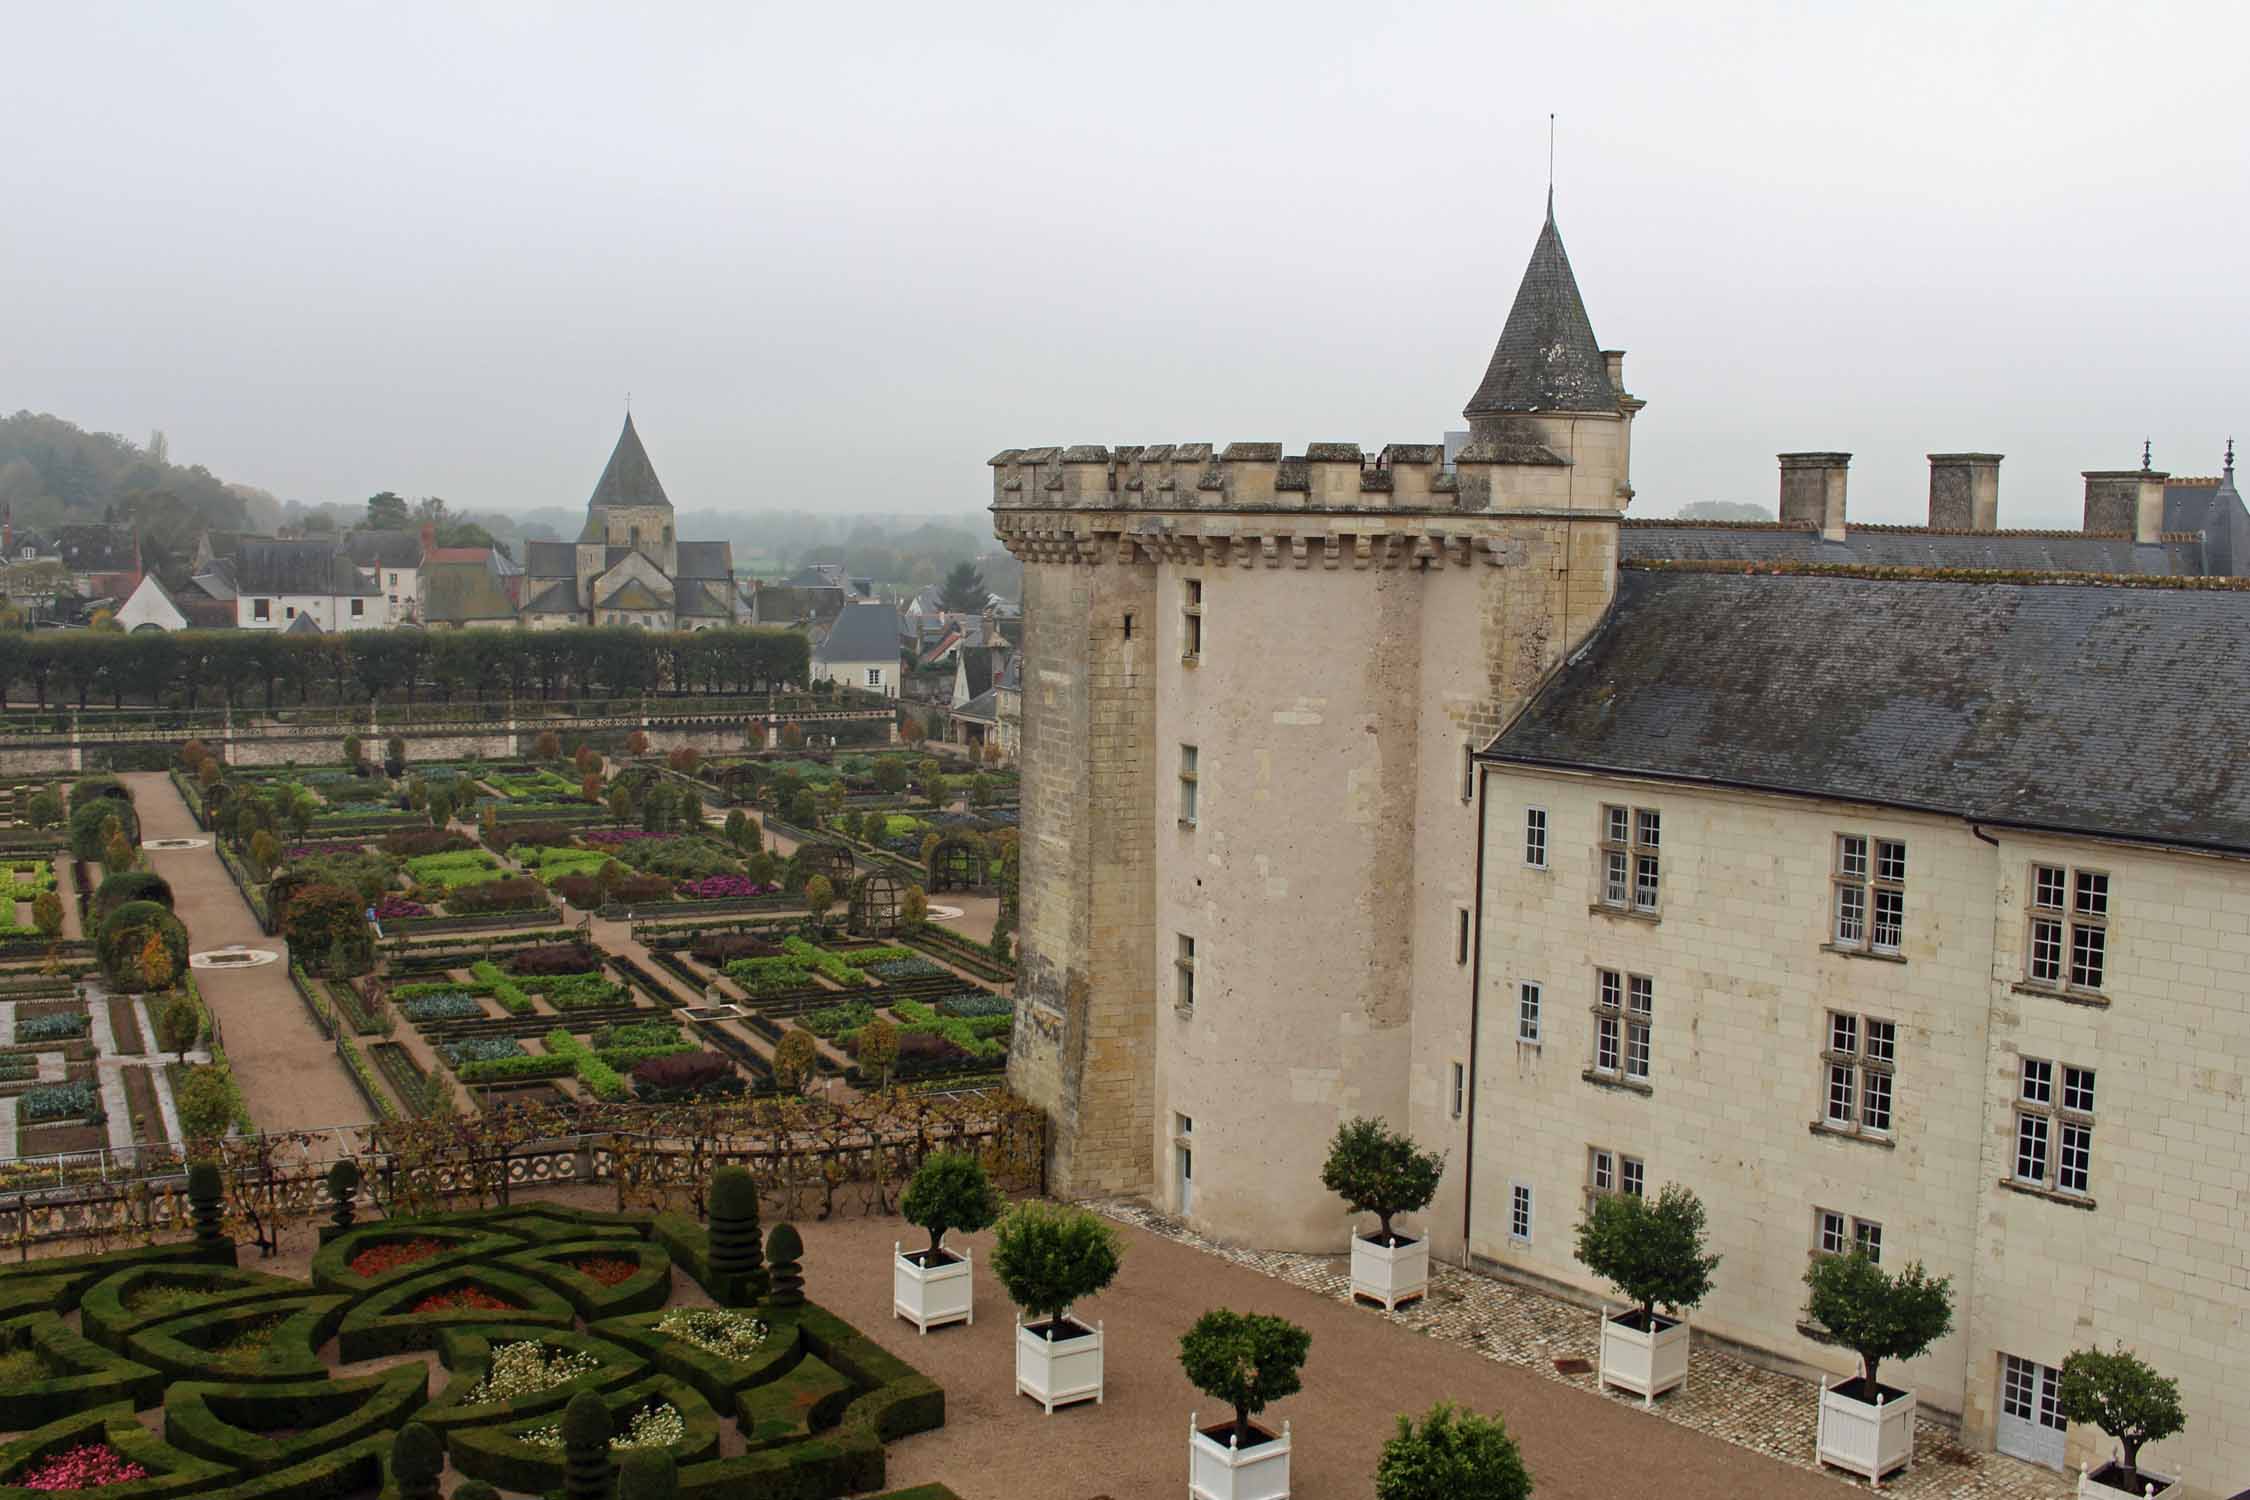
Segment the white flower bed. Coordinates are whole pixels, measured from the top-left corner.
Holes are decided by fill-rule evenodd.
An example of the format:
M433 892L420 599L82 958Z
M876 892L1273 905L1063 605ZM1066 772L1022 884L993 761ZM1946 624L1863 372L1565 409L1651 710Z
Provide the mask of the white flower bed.
M762 1345L769 1330L748 1312L684 1306L671 1309L654 1325L658 1332L684 1341L715 1355L735 1359L749 1359Z
M681 1413L669 1403L660 1403L637 1411L631 1419L627 1432L610 1438L609 1447L615 1450L668 1447L683 1440L685 1435L685 1423ZM553 1423L526 1431L520 1435L520 1440L534 1446L558 1449L564 1445L561 1424Z
M486 1375L473 1387L468 1399L471 1405L505 1401L543 1391L600 1368L600 1361L591 1353L553 1349L537 1341L520 1341L494 1347Z

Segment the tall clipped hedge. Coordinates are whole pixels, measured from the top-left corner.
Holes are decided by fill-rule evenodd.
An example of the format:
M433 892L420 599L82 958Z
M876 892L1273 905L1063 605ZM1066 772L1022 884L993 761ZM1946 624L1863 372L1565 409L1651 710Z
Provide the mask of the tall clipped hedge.
M105 917L127 902L142 901L154 902L169 910L175 909L174 894L168 882L151 871L126 871L109 874L94 893L94 905L97 917Z
M107 978L122 988L133 990L145 988L140 957L150 931L158 933L171 957L174 981L187 972L188 936L185 927L170 910L154 901L140 900L125 902L100 921L96 935L97 955Z
M69 839L72 853L81 860L100 860L104 854L102 829L107 819L113 816L119 820L127 843L137 847L140 841L139 823L132 802L121 798L99 797L79 803L70 814Z

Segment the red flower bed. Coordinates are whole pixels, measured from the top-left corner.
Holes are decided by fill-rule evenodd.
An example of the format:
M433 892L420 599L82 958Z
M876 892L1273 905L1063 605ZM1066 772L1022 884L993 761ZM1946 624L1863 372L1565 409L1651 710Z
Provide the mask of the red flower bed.
M575 1263L575 1270L606 1287L615 1287L636 1274L640 1268L636 1262L612 1258L593 1258Z
M15 1482L27 1489L37 1491L72 1491L96 1488L146 1479L150 1476L144 1467L129 1460L106 1443L92 1443L74 1447L52 1455L23 1471Z
M456 1310L512 1311L522 1310L516 1305L480 1288L472 1286L434 1294L415 1303L410 1311L417 1313L429 1313Z
M379 1244L360 1251L349 1262L349 1268L357 1275L373 1279L397 1268L432 1258L447 1248L442 1242L432 1239L418 1239L408 1241Z

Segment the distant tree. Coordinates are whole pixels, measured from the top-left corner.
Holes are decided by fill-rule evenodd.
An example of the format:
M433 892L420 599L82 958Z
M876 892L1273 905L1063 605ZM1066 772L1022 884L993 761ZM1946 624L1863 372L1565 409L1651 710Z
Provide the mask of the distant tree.
M794 750L802 748L805 740L805 732L801 724L793 721L783 726L781 734L781 742L784 748Z
M408 504L403 497L387 490L368 498L366 507L365 528L376 530L406 530L409 518Z
M1912 1359L1949 1331L1951 1324L1950 1277L1930 1277L1920 1262L1910 1263L1893 1277L1856 1247L1846 1254L1818 1256L1803 1277L1810 1290L1805 1313L1839 1344L1860 1355L1866 1393L1859 1398L1873 1405L1881 1402L1878 1368L1883 1359Z
M611 817L618 821L628 821L632 814L630 789L623 785L613 785L609 792L608 803L608 811Z
M1377 1500L1529 1500L1533 1490L1531 1477L1501 1419L1484 1417L1441 1401L1428 1413L1419 1429L1409 1417L1399 1416L1397 1434L1384 1444L1374 1478Z
M816 1069L817 1048L811 1033L799 1027L791 1027L776 1045L773 1057L773 1071L777 1084L785 1094L802 1094Z
M2094 1425L2117 1441L2122 1451L2115 1476L2128 1496L2143 1489L2139 1463L2142 1446L2175 1435L2187 1426L2177 1380L2161 1376L2156 1370L2120 1345L2111 1353L2089 1348L2071 1353L2062 1364L2058 1398L2063 1416L2074 1422Z
M981 612L986 605L988 592L982 575L972 562L964 560L955 564L949 571L940 587L938 602L941 609L949 612L972 613Z
M649 738L645 732L637 729L628 734L626 745L627 753L637 756L646 754L649 748Z
M910 771L904 759L898 756L887 756L876 762L873 771L873 775L878 787L886 793L894 796L903 792L910 778Z
M738 851L744 850L751 845L755 827L740 807L728 811L723 827L724 836L727 843Z
M886 1087L898 1056L899 1034L894 1024L879 1016L865 1024L857 1034L854 1052L863 1072L873 1078L877 1087Z
M552 760L558 758L561 754L559 737L552 731L542 731L535 740L534 753L535 757L541 760Z
M802 897L807 910L816 921L823 918L834 902L835 894L831 882L824 876L813 876L806 883Z
M1388 1246L1396 1244L1392 1222L1395 1215L1420 1211L1434 1199L1445 1161L1441 1153L1421 1150L1407 1134L1392 1131L1376 1118L1358 1117L1338 1128L1322 1171L1323 1186L1344 1199L1353 1214L1375 1212L1381 1220L1376 1242Z

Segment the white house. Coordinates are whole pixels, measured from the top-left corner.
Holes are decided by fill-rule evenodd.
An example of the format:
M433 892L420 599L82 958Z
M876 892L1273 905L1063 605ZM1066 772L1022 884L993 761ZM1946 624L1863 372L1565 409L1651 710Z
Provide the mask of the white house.
M147 629L177 631L188 627L188 619L154 573L145 573L139 585L116 611L115 622L125 632Z
M812 671L815 680L824 679L895 698L900 694L901 663L898 613L891 605L860 603L844 607L826 637L813 652Z
M283 540L243 537L232 566L237 626L248 629L286 630L302 615L323 631L382 628L390 624L389 607L373 570L360 568L330 539Z
M372 571L383 598L384 623L391 626L418 620L419 572L425 553L434 546L433 528L426 526L419 532L400 530L358 530L342 537L342 546L356 567Z

